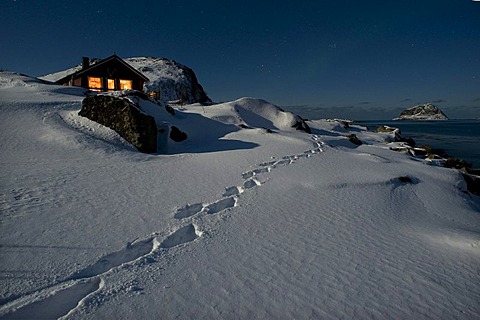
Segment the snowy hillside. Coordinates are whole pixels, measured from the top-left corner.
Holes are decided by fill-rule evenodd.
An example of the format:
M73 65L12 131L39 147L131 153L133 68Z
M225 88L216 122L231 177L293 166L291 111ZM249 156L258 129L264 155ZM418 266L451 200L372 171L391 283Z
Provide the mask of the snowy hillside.
M308 121L312 134L290 128L296 116L281 111L264 101L248 98L212 106L188 105L178 110L177 124L189 133L189 140L173 146L171 155L141 154L111 130L78 115L84 89L52 85L18 74L2 72L0 76L1 179L0 188L0 254L2 280L0 288L0 319L294 319L480 319L480 199L466 192L465 183L459 173L390 149L401 144L385 142L391 138L390 133L376 134L354 125L347 129L337 121ZM364 143L358 147L347 139L353 133Z
M203 88L198 81L196 76L192 69L175 61L164 58L144 57L125 58L124 60L147 77L151 81L145 84L146 91L151 91L160 92L160 99L164 101L173 101L180 100L184 103L208 103L212 101L206 94ZM81 70L81 63L73 68L40 77L41 79L54 82L64 77L77 71ZM91 59L89 64L94 65L99 59Z

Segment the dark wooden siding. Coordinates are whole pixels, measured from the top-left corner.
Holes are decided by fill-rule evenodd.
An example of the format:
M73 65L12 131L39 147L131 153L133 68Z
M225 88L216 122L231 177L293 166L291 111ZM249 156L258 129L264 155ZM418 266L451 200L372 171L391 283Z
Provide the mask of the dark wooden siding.
M71 78L61 83L67 85L82 86L80 87L88 88L88 77L97 77L102 79L103 86L102 91L108 91L107 83L107 79L115 79L115 90L120 90L119 85L119 81L120 79L132 81L132 89L143 91L144 79L137 74L121 62L115 59L112 59L103 63L98 63L98 65L94 65L84 71L81 70L75 74L72 75L73 79Z

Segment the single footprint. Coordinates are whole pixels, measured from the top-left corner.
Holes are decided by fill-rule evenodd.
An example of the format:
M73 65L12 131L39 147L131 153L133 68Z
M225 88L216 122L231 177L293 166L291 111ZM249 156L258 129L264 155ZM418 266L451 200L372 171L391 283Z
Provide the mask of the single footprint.
M267 162L264 162L259 164L259 166L264 167L270 166L274 165L276 161L271 161Z
M119 251L111 253L103 257L95 263L77 272L66 280L88 278L99 275L125 263L133 261L149 253L155 249L157 244L155 238L152 238L127 244L125 248Z
M1 317L1 319L57 319L66 315L78 306L83 299L93 292L97 291L101 286L101 280L97 278L95 279L81 280L63 289L57 289L53 294L49 294L45 299L33 302L17 309Z
M238 195L244 192L245 191L244 187L240 186L234 186L226 188L224 194L222 195L226 197L234 195ZM202 208L203 210L203 205Z
M248 179L254 176L255 174L255 172L253 171L250 171L242 173L242 178L244 179Z
M201 233L194 224L189 224L179 229L178 229L171 234L160 244L160 248L171 248L194 240L202 235L202 231Z
M204 207L202 203L198 203L196 204L188 205L182 208L178 209L174 216L177 219L181 219L189 217L201 212L202 211Z
M294 161L289 158L286 159L277 161L275 164L275 166L283 166L293 163L293 162Z
M208 214L215 214L220 212L229 208L232 208L236 206L238 198L234 196L230 197L228 197L215 202L207 206L205 209Z
M254 178L252 178L244 182L244 188L246 189L250 189L261 185L260 181Z
M268 173L271 172L271 167L269 166L270 167L266 167L258 169L253 170L253 171L255 174L255 175L264 173Z

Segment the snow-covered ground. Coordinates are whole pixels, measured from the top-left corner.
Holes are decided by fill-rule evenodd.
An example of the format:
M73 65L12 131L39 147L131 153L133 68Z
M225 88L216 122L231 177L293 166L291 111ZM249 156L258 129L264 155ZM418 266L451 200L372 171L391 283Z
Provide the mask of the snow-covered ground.
M375 134L356 126L345 129L341 123L333 121L309 121L312 135L290 128L291 116L260 100L247 99L206 107L191 105L177 111L189 138L164 155L140 154L114 132L77 115L84 97L82 89L49 85L28 77L6 72L0 74L1 179L0 184L0 318L91 319L366 319L474 319L480 317L480 198L465 193L465 185L459 172L427 164L404 153L391 151L385 141L389 134ZM353 145L345 136L353 133L365 143L360 146ZM244 124L254 129L241 129L238 124Z

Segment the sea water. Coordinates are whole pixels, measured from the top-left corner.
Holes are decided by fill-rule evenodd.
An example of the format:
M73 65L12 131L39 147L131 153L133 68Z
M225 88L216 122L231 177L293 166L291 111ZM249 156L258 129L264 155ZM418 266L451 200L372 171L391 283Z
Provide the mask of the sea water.
M375 131L377 127L384 125L399 128L403 136L413 138L417 146L429 145L436 149L442 149L449 155L456 158L460 158L470 163L476 168L480 168L480 120L456 120L434 121L396 121L388 120L386 121L359 121L355 123L364 126L365 126L371 131Z

